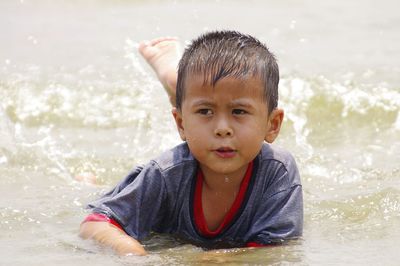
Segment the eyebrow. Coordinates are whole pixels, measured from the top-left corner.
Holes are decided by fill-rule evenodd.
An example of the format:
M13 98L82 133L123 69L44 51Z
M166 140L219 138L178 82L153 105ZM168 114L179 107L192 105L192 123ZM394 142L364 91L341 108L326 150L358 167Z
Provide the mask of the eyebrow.
M252 106L254 105L250 103L252 102L244 99L239 99L237 100L233 100L230 104L231 107L240 107L251 108L255 108Z
M235 107L254 108L250 101L243 99L236 99L238 100L234 100L228 105L232 108L233 107ZM214 107L216 104L206 99L198 99L200 100L196 100L193 102L193 106L201 106Z
M210 100L202 99L198 99L200 100L196 100L193 102L193 106L214 106L215 104L209 101Z

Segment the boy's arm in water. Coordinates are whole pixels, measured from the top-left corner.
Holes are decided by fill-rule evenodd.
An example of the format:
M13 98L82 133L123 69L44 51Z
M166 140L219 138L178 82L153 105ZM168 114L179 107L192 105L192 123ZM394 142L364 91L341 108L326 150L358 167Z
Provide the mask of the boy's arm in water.
M147 253L139 241L147 237L152 230L153 226L161 221L164 216L166 197L164 179L158 167L155 162L148 163L150 164L137 166L123 179L113 188L100 198L88 204L87 208L91 211L80 225L80 237L87 239L92 239L98 243L111 248L121 255L133 254L138 255L146 255Z
M121 229L108 222L104 222L98 221L93 222L87 221L89 222L83 222L80 227L80 231L79 235L84 239L92 239L101 244L110 247L114 250L120 255L127 255L131 254L140 255L145 255L147 254L145 250L141 244L137 240L132 237L128 235Z

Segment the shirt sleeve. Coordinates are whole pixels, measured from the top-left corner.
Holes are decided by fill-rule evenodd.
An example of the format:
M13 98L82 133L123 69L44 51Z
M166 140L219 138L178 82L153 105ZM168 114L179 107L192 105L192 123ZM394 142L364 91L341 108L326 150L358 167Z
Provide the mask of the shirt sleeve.
M156 163L151 161L149 164L143 167L139 167L135 169L113 189L96 201L89 204L88 206L93 212L102 214L116 221L123 229L126 233L138 240L142 240L149 234L153 227L162 222L165 214L166 196L167 194L163 177Z
M250 236L247 242L248 246L276 244L282 243L283 241L301 236L303 228L303 204L302 187L300 183L299 174L297 168L294 162L293 169L283 171L272 186L275 188L271 191L269 188L267 193L262 196L261 203L256 212L250 232Z
M113 225L121 230L123 230L121 226L114 220L103 214L96 213L92 213L88 215L82 223L89 222L105 222L109 223Z

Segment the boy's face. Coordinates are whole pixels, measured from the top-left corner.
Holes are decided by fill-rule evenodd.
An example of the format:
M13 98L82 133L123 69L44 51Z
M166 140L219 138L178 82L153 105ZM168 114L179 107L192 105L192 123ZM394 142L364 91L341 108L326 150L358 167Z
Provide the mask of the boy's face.
M259 78L250 78L243 80L227 77L220 80L214 85L204 84L202 75L193 75L187 79L184 99L180 111L174 110L173 112L181 138L186 141L193 155L199 162L205 176L214 175L232 176L243 175L247 168L248 163L254 159L261 149L264 140L272 143L278 134L283 117L283 110L275 109L270 115L263 97L263 86Z

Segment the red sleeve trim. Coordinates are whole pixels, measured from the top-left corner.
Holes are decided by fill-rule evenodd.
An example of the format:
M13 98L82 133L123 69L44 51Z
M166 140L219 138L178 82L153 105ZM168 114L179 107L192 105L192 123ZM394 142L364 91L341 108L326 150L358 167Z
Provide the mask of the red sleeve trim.
M255 242L248 242L246 245L246 247L269 247L273 245L270 244L262 244Z
M124 230L123 229L119 223L113 219L103 214L97 213L92 213L88 215L82 223L89 222L107 222L113 225L122 230Z

